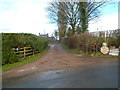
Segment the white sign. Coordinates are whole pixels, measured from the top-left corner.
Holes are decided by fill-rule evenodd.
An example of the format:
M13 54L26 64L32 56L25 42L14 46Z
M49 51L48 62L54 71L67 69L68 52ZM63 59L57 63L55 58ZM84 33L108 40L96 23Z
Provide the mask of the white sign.
M110 49L106 46L102 46L101 48L101 52L104 54L108 54L109 50Z
M118 56L119 56L119 49L112 49L111 51L110 49L109 55Z

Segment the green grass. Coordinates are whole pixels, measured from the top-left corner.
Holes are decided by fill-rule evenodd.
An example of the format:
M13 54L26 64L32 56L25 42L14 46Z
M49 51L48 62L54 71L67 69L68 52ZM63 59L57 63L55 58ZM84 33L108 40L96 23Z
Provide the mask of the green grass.
M1 69L1 67L3 71L4 71L14 68L18 67L25 64L30 63L41 58L41 57L45 55L45 54L48 50L50 47L47 47L43 52L34 56L29 57L26 59L19 61L21 62L15 62L17 63L2 65L4 66L0 67L0 71Z
M105 55L100 52L91 52L91 53L80 51L77 49L70 49L67 45L61 44L64 49L68 52L72 54L79 54L84 56L88 56L99 57L119 57L117 56Z

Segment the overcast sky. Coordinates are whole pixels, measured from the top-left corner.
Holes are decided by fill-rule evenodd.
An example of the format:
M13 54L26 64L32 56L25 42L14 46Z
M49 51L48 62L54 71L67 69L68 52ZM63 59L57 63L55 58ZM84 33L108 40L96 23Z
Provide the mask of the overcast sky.
M38 33L42 33L41 34L45 33L49 33L49 35L51 35L57 27L55 24L51 24L49 23L48 14L45 10L49 3L48 4L47 0L0 0L0 32L11 33L23 33L21 32L28 33L32 33L38 35ZM102 13L101 12L101 17L96 21L94 21L90 22L89 29L91 31L96 31L98 27L98 30L108 30L117 29L118 27L118 3L113 3L115 4L109 4L101 9Z

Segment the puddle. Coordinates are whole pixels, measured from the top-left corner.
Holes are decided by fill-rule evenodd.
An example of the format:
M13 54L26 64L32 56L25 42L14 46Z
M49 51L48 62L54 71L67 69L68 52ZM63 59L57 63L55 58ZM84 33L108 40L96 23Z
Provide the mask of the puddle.
M62 70L55 70L44 72L36 73L35 76L37 80L47 80L55 78L61 77L62 72L64 72L63 68ZM32 79L32 76L31 77Z
M56 46L52 44L49 46L52 47L52 48Z
M63 70L56 70L44 72L40 72L46 75L49 74L59 74L63 72L65 70L61 69Z
M61 74L63 72L55 72L55 74Z

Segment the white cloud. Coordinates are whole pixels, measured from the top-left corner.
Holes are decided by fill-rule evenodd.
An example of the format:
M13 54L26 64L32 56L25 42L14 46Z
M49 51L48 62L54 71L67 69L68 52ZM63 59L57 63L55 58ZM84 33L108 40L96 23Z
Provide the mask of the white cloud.
M38 33L44 33L44 29L46 33L52 34L53 31L57 28L55 24L48 24L49 19L47 17L47 12L45 12L45 8L47 7L47 0L43 2L44 1L36 0L19 0L15 2L11 0L1 0L0 3L1 6L0 7L4 7L5 8L0 8L0 32L18 33L22 32L29 33L37 34L38 36ZM99 30L104 30L117 29L118 27L118 15L116 14L112 14L114 15L105 16L101 17L99 22L92 24L90 24L89 29L91 31L96 31L98 27ZM11 3L6 3L2 4L1 1L4 2L9 2ZM9 4L11 5L6 5ZM9 8L7 7L10 6Z
M44 29L46 32L47 33L52 34L52 33L56 27L55 26L54 24L46 24L48 23L47 12L45 12L45 8L47 7L47 3L42 2L36 3L34 1L34 3L30 1L24 0L26 1L21 1L17 2L13 5L11 9L7 10L4 12L0 12L0 31L2 32L21 33L19 32L32 33L36 34L40 33L44 33ZM37 2L37 0L35 1Z
M89 26L89 30L92 31L96 31L98 27L99 32L100 31L105 30L111 30L118 29L118 14L116 14L118 13L109 15L105 16L102 16L99 20L98 22L94 22L94 24L92 20L90 24Z

